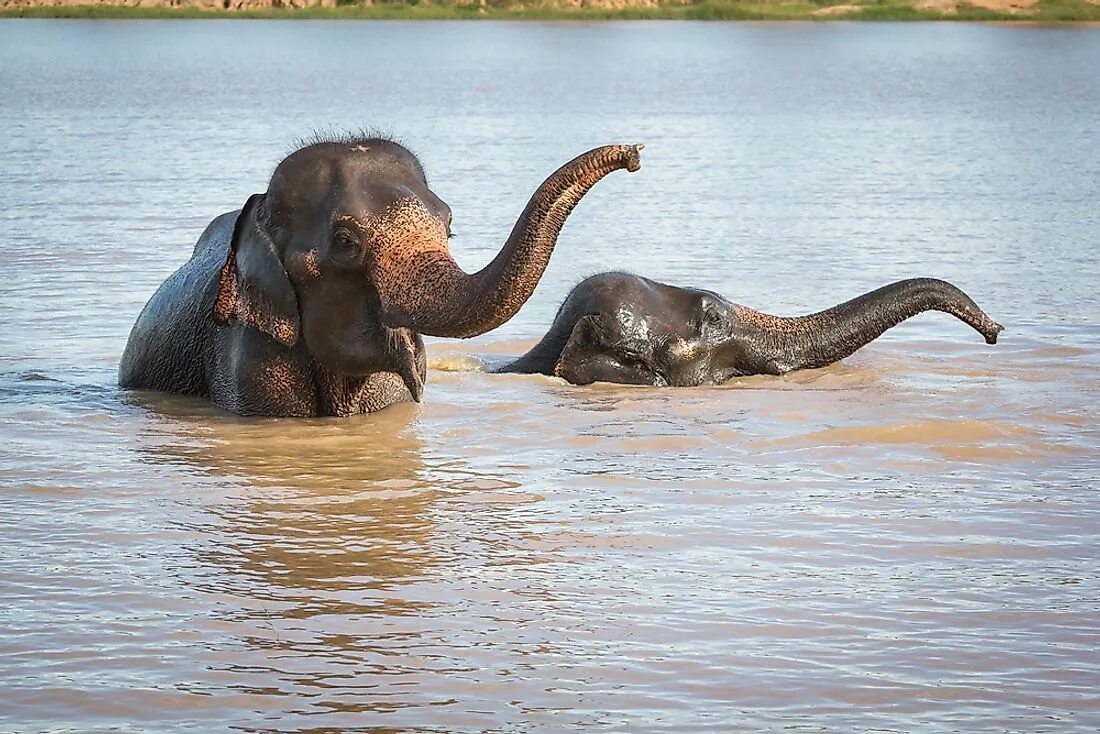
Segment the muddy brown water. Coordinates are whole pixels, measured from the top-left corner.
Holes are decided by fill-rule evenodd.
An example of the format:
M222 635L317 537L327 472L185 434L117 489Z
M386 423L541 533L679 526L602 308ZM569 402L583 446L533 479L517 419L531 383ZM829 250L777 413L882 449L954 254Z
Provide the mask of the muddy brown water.
M1100 599L1097 502L1100 315L1097 250L1100 239L1100 29L959 25L120 22L0 22L0 214L4 260L0 291L0 726L5 731L831 731L1090 732L1100 726ZM455 208L455 255L470 269L487 262L534 187L561 162L598 143L647 142L642 172L609 176L577 210L531 303L503 329L471 342L433 341L425 403L346 420L241 420L192 399L119 392L113 374L131 322L156 285L184 260L208 219L240 205L302 133L363 122L394 132L420 154L434 189ZM484 368L523 351L546 327L567 290L584 275L613 267L714 290L755 307L785 314L816 310L903 276L952 279L1008 328L995 348L947 315L923 315L830 369L701 389L577 388L546 377L488 375Z

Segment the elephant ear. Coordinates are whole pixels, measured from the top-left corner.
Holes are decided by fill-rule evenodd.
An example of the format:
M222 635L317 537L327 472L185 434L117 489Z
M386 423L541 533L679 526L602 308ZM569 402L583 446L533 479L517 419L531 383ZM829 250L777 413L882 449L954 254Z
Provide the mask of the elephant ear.
M579 319L575 325L568 341L554 367L553 374L577 385L586 385L597 381L624 384L649 385L663 384L654 371L639 358L621 353L618 347L622 340L608 330L600 314L589 314Z
M261 222L264 194L254 194L247 201L236 221L226 260L220 271L218 290L214 305L214 318L219 323L226 324L236 320L261 331L287 346L295 345L300 335L300 319L296 294L272 241Z

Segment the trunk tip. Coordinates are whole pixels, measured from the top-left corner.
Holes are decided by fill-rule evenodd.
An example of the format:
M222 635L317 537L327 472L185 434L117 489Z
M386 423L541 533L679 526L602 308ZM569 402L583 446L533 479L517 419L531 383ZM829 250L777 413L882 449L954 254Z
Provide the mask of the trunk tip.
M997 343L999 334L1004 330L1004 326L996 322L991 322L992 325L985 335L986 343L992 345Z
M424 386L424 381L420 378L419 374L409 374L407 375L402 375L403 382L410 395L415 403L421 403L423 398Z

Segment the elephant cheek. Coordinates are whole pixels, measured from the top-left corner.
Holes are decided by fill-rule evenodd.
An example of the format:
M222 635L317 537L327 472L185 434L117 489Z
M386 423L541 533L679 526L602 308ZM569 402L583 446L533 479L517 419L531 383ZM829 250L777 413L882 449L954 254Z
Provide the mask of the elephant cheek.
M386 368L385 335L380 324L370 322L365 304L342 289L326 296L320 289L302 289L302 330L305 344L312 358L334 374L360 376Z
M320 257L317 249L312 249L307 251L295 254L288 264L288 270L295 278L298 282L308 283L320 279L322 275L320 268Z
M675 338L667 344L662 358L668 377L664 381L665 385L681 387L693 387L712 383L711 368L712 351L698 341L679 338Z

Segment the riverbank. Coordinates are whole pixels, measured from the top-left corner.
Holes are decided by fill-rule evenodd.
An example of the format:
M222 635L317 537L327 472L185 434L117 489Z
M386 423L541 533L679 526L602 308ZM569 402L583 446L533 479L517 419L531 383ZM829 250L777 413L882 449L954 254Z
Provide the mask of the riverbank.
M334 4L333 0L123 0L100 2L71 3L61 0L0 0L0 17L132 19L258 18L271 19L397 19L406 20L489 19L512 20L632 20L643 19L694 20L811 20L1100 22L1100 0L937 0L797 1L706 0L682 2L661 2L657 0L563 0L534 3L510 2L399 2Z

